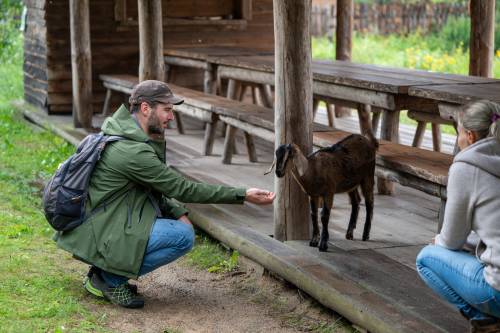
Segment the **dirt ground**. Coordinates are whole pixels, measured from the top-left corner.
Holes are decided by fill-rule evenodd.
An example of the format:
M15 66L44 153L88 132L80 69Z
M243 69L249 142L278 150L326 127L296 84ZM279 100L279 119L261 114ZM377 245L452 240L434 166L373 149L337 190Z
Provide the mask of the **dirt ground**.
M346 332L354 332L353 328L331 311L322 307L297 289L271 276L247 260L243 264L240 271L224 274L214 274L189 265L181 260L166 266L142 278L137 282L140 292L146 300L145 309L137 310L122 309L108 304L104 305L108 326L112 331L123 332L158 332L169 333L192 332Z

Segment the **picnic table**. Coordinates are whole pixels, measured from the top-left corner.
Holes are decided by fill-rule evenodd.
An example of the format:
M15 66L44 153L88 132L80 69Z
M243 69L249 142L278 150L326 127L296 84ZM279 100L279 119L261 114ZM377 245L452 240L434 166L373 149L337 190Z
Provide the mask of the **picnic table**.
M441 117L443 118L456 120L456 115L462 108L462 106L470 102L483 99L495 102L500 104L500 80L496 80L484 83L468 84L459 84L420 86L411 87L408 93L409 95L434 101L438 103L439 112Z
M213 57L225 57L244 56L273 54L273 51L265 50L266 49L261 50L253 48L223 46L209 47L204 47L167 48L164 49L164 61L167 66L178 66L202 69L204 72L204 92L216 94L216 85L217 81L216 72L216 67L209 59Z

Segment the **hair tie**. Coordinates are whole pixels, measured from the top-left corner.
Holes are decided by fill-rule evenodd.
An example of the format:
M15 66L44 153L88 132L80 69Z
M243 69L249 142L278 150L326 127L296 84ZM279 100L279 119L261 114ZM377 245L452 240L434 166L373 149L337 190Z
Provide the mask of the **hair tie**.
M491 122L494 123L499 120L500 120L500 114L494 113L493 113L491 117Z

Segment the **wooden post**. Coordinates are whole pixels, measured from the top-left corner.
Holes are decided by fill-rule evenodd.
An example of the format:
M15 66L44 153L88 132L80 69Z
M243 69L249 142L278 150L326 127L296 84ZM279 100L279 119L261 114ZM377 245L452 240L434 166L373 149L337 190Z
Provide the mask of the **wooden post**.
M470 40L470 54L469 75L488 77L492 77L492 64L494 53L494 39L495 17L495 0L471 0L470 3L471 27Z
M311 9L311 0L300 0L290 1L274 0L275 66L275 145L295 143L308 155L312 150L312 109L313 101L312 97L311 42L310 31ZM275 186L276 196L274 208L274 237L279 240L310 239L310 213L308 197L293 178L291 173L282 178L275 178Z
M353 16L353 0L337 0L337 14L336 37L336 60L351 60L352 44ZM335 113L337 117L350 116L351 112L346 108L339 106L335 106Z
M139 43L140 48L139 81L150 80L150 79L164 81L165 73L165 66L163 56L163 37L162 14L162 0L138 0Z
M75 127L92 128L92 121L93 111L92 102L93 98L92 91L92 72L89 17L89 0L70 0L70 25L71 47L72 82L73 104L73 122Z

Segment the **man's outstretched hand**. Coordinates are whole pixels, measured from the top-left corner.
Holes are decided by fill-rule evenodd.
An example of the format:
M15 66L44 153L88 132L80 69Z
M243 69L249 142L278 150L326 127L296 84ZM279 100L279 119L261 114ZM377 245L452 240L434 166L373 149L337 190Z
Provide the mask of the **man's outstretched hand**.
M252 203L260 205L264 205L271 204L275 198L275 194L276 193L265 190L255 188L251 188L246 191L246 195L245 200Z

